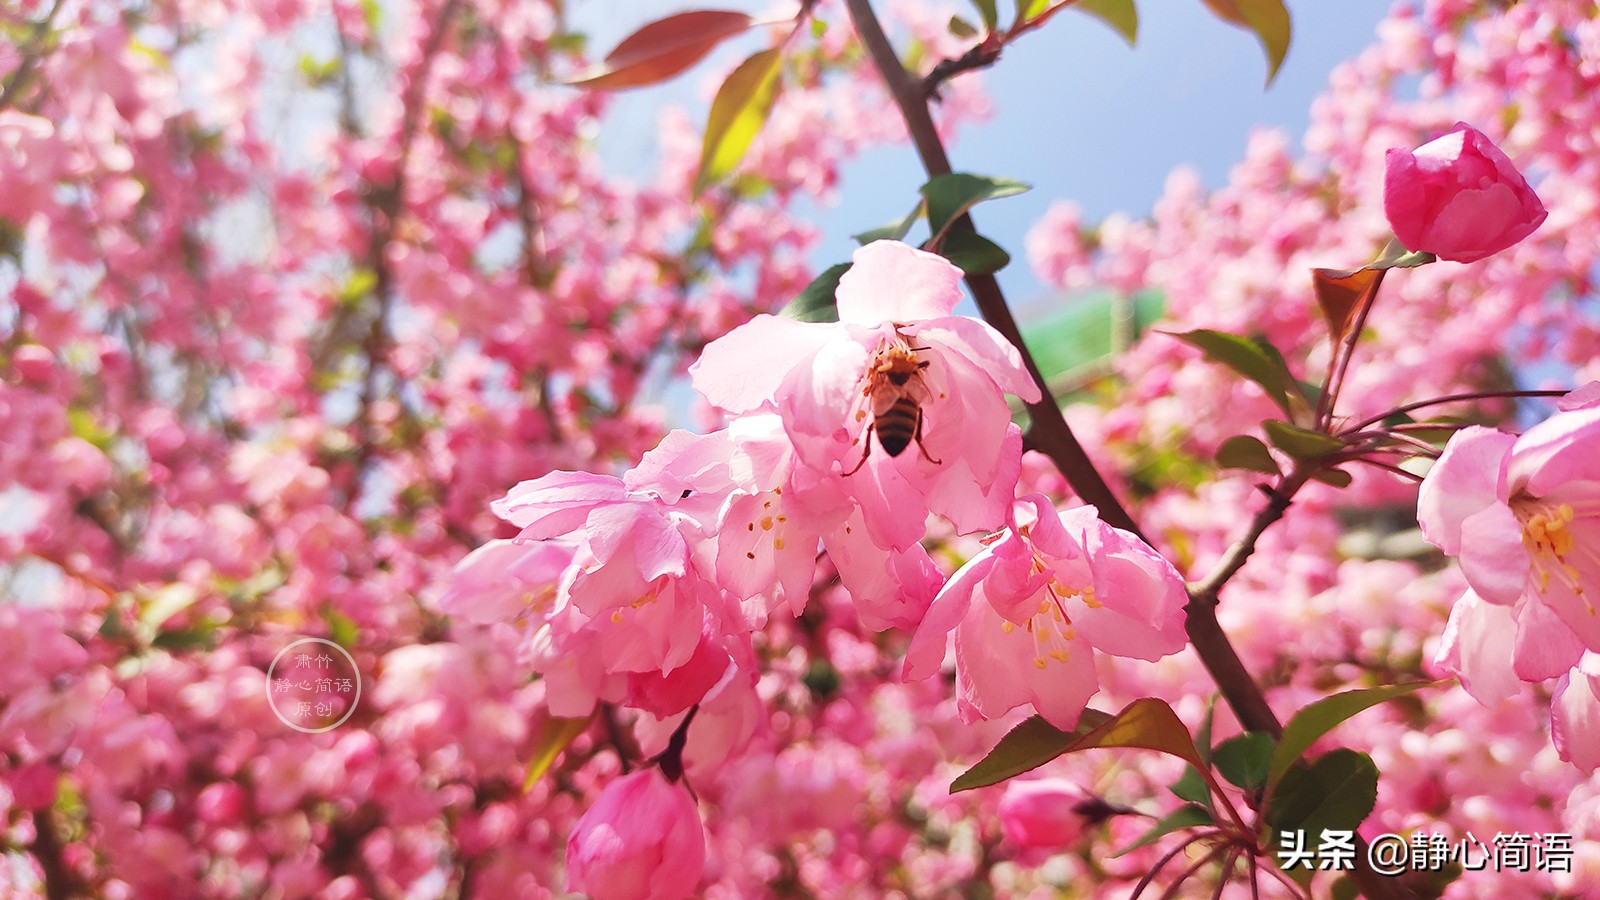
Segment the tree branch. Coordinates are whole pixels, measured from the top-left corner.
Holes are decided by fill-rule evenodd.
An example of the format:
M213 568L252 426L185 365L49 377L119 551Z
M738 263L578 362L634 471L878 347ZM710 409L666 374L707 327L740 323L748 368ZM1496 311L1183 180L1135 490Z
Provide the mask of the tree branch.
M965 280L984 319L1019 350L1030 377L1040 390L1042 400L1026 405L1031 421L1027 436L1032 446L1049 456L1081 499L1097 508L1104 521L1144 538L1141 531L1125 507L1104 480L1068 426L1019 330L996 279L990 274L968 274ZM929 177L952 173L951 164L933 121L922 82L904 68L872 10L869 0L847 0L846 4L853 24L905 121L911 139ZM953 230L977 231L970 216L964 215L954 222Z
M55 0L43 19L34 24L27 46L22 51L22 59L18 66L0 86L0 110L6 109L15 103L18 97L29 82L37 65L41 62L44 54L44 47L55 19L63 5L63 0Z
M1217 571L1189 593L1186 629L1197 654L1246 728L1281 735L1282 728L1261 691L1231 645L1215 616L1219 588L1248 560L1262 531L1283 515L1294 492L1281 485L1266 509L1257 514L1249 532L1226 554ZM1041 401L1027 405L1031 420L1028 435L1031 444L1049 456L1082 500L1096 506L1102 519L1143 538L1142 532L1088 457L1066 423L1023 339L996 280L990 274L967 275L966 281L985 320L1017 348L1042 396ZM922 81L904 68L872 10L870 0L846 0L846 7L857 32L904 119L913 144L929 176L952 173L951 164L932 119ZM1365 860L1365 843L1357 837L1358 859L1353 876L1370 900L1398 900L1411 896L1402 886L1373 872ZM962 216L953 227L976 231L970 216ZM1309 475L1307 471L1293 487L1297 489Z

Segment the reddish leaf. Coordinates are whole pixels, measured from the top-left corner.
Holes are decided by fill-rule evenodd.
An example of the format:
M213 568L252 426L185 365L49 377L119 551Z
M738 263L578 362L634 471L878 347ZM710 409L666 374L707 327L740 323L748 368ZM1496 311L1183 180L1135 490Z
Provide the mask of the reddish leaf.
M571 85L602 89L622 89L658 83L683 71L704 57L721 42L757 24L757 20L739 11L700 10L680 13L647 24L626 37L605 59L602 64L568 81Z
M1336 345L1344 340L1360 311L1372 303L1382 281L1385 270L1368 267L1351 271L1312 269L1316 297L1330 329L1333 341Z

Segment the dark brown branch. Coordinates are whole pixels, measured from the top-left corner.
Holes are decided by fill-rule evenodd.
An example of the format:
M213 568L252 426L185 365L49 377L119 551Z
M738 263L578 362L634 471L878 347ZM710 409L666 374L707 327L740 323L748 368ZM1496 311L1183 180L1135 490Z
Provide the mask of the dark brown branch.
M352 508L362 489L365 472L374 454L373 410L378 397L378 378L387 364L392 339L388 322L394 299L393 274L387 255L405 208L406 171L413 146L420 129L429 74L444 41L452 19L460 5L460 0L446 0L434 20L414 72L408 79L402 98L402 116L397 137L398 145L393 175L387 184L367 184L368 208L372 221L367 250L367 264L374 277L372 292L378 305L360 348L366 360L355 423L357 432L357 456L346 497L346 508Z
M1096 468L1066 422L1024 340L995 277L990 274L970 274L965 280L984 319L1019 350L1030 377L1041 392L1041 400L1026 405L1030 417L1029 444L1049 456L1081 499L1097 508L1105 522L1143 537L1135 521ZM929 177L952 173L951 164L933 121L921 81L904 68L872 10L869 0L846 0L851 20L906 123L911 140ZM958 219L952 229L976 232L971 217L964 215Z
M1186 630L1198 656L1245 729L1281 736L1282 725L1220 626L1216 616L1220 590L1244 565L1253 553L1261 535L1284 515L1291 503L1293 495L1310 474L1296 472L1268 491L1268 502L1253 518L1245 534L1231 545L1206 578L1188 586L1189 601L1186 605Z
M996 35L991 33L983 41L969 49L961 57L941 60L921 80L922 97L937 99L942 85L957 75L965 72L983 69L994 65L1000 58L1005 43Z
M35 836L29 849L40 865L45 896L49 900L63 900L86 895L87 891L78 876L70 869L65 861L53 814L49 808L37 810L33 813Z
M1309 477L1309 470L1295 483L1281 485L1244 537L1231 548L1215 573L1190 591L1186 627L1197 654L1246 728L1280 735L1282 728L1262 692L1227 639L1215 616L1219 588L1248 560L1262 532L1285 513L1294 491ZM1022 337L993 275L968 275L966 281L984 318L1019 350L1030 375L1042 394L1041 401L1027 406L1031 419L1028 437L1030 444L1048 455L1082 499L1097 507L1104 521L1143 537L1134 520L1101 476L1066 423ZM952 173L951 165L933 122L921 81L904 68L872 10L870 0L845 0L850 18L906 123L911 140L929 176ZM1365 843L1358 838L1358 858L1353 877L1370 900L1397 900L1411 896L1403 887L1373 872L1365 861ZM975 231L971 218L963 215L954 227Z

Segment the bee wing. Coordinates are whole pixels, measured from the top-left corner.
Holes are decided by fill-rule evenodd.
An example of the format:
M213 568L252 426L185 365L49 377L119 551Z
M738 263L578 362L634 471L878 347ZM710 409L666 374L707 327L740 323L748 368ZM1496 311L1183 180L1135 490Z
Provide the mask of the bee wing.
M920 406L928 403L932 397L932 392L926 383L921 372L917 372L898 392L907 397Z
M904 387L897 387L885 379L874 385L871 392L871 410L874 417L882 415L890 409L900 397L907 395L911 382Z

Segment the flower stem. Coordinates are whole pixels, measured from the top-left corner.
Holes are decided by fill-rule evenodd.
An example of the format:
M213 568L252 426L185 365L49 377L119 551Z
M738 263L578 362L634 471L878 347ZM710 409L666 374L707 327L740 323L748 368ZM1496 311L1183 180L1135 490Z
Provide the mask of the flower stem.
M1565 390L1513 390L1509 391L1486 391L1454 394L1415 402L1396 407L1365 419L1347 428L1342 433L1357 432L1393 416L1432 406L1453 402L1484 399L1497 399L1551 397L1560 397L1570 392Z

